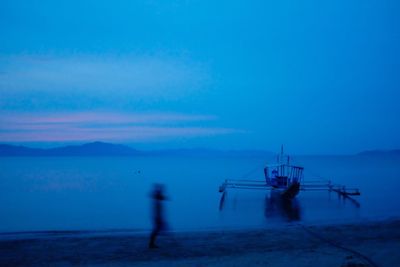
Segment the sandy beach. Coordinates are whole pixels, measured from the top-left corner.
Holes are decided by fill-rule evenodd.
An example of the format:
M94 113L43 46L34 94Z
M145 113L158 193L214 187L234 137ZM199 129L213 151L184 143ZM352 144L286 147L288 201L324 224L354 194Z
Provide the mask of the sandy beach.
M147 234L121 234L99 233L93 236L73 232L69 233L50 233L39 236L13 237L3 238L0 242L0 266L68 266L72 265L89 266L322 266L326 267L335 266L400 266L400 220L369 222L358 224L327 225L323 226L288 225L284 227L259 230L241 230L176 233L160 237L158 241L160 248L151 250L147 248L148 238Z

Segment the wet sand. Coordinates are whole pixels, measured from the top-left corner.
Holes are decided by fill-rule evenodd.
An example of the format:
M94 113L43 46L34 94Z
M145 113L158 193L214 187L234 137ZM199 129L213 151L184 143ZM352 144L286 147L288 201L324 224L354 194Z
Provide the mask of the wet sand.
M74 233L57 233L38 236L11 238L0 240L0 266L68 266L72 265L89 266L240 266L321 266L327 267L334 266L352 267L357 266L400 266L400 220L389 220L391 221L370 222L359 224L351 224L320 226L288 225L284 227L258 230L212 231L204 232L174 233L167 236L161 236L158 240L159 249L147 249L148 236L144 234L121 234L99 233L93 236Z

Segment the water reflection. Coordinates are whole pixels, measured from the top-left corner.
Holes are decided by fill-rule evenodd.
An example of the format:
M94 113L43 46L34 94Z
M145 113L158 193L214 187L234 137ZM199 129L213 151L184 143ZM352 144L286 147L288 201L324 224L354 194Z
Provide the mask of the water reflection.
M280 191L273 190L270 192L266 192L264 196L260 196L260 198L247 198L242 196L240 203L236 203L236 197L227 198L227 192L224 192L221 196L219 204L219 211L227 211L232 214L232 212L239 216L240 214L248 219L251 217L249 212L253 211L257 214L261 215L267 222L280 221L294 222L302 220L302 212L299 198L290 199L283 197Z
M299 200L297 198L291 199L282 197L281 192L276 191L272 190L270 194L265 196L265 207L264 214L267 219L277 218L282 219L289 222L296 221L301 221L301 209Z

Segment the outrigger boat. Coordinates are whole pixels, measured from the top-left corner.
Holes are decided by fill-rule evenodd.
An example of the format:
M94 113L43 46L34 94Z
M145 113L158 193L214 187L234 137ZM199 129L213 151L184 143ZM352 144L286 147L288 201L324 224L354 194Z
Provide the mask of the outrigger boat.
M223 193L221 200L221 204L225 197L227 189L231 188L240 189L256 189L269 190L279 193L282 198L290 200L296 197L300 191L323 191L336 192L339 196L350 199L358 206L359 206L358 202L351 197L360 195L359 189L355 188L348 188L342 185L334 184L329 181L304 181L304 168L300 166L290 165L290 157L284 155L282 146L280 155L277 156L277 164L266 165L264 168L264 174L265 180L239 180L229 179L225 180L219 188L219 192Z

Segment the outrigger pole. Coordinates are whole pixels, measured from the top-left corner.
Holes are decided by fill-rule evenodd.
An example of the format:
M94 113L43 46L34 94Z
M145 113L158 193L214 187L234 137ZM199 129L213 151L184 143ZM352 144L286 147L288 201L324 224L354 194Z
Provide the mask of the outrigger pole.
M311 181L305 182L303 181L300 186L300 191L324 191L335 192L342 196L346 197L351 196L357 196L361 194L358 188L349 188L342 185L336 184L332 184L329 180L328 182L320 181ZM251 180L242 180L227 179L223 183L219 188L219 192L223 193L226 189L230 188L239 189L256 189L271 190L275 188L271 185L267 185L265 181Z
M311 181L306 183L304 181L300 186L300 191L322 191L333 192L337 193L339 197L344 197L342 198L348 199L353 202L356 207L360 207L359 202L352 196L358 196L361 194L358 188L348 188L342 185L332 184L329 180L328 182L318 181ZM219 187L219 191L222 195L220 203L220 210L222 209L228 188L237 189L265 190L269 191L274 190L274 187L267 185L264 181L248 180L227 180Z

